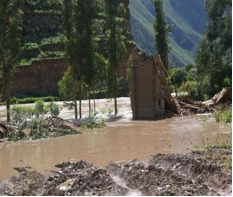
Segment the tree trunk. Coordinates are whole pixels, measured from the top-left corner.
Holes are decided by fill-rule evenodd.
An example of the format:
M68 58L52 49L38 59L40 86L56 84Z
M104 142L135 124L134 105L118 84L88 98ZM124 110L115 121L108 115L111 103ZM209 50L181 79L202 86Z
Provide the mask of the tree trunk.
M90 88L91 90L90 86L90 84L88 88L89 88L88 92L89 91L89 115L91 112L91 93L90 92L91 92Z
M7 117L7 122L10 122L10 84L9 80L6 80L5 83L5 91L6 103Z
M115 114L116 116L118 112L117 105L117 75L115 72L115 89L114 87L115 91L114 96L115 110Z
M93 94L94 98L94 113L96 111L96 107L95 98L95 89L94 92L94 96Z
M117 105L117 99L116 95L114 99L115 101L115 114L116 116L118 112Z
M82 83L81 85L82 81L80 79L80 84L79 91L80 89L79 93L80 91L79 102L79 114L81 120L82 117L81 105L82 101Z
M78 119L78 115L77 102L77 92L75 88L75 97L74 95L75 99L74 97L75 111L75 119L77 120Z

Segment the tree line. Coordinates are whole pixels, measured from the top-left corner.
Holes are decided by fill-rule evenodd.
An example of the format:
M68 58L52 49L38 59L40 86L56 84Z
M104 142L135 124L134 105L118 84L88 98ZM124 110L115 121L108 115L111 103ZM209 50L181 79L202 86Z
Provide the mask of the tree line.
M91 91L95 91L99 84L103 75L107 76L107 87L110 98L114 98L115 108L115 114L118 114L117 105L117 98L119 86L118 71L119 62L121 63L126 52L126 48L124 42L123 29L121 19L125 16L126 11L123 3L119 4L117 0L63 0L63 29L65 33L67 41L66 48L66 53L67 63L69 67L62 80L59 84L61 91L63 90L74 100L75 116L76 120L78 116L77 100L79 100L79 118L83 117L81 111L82 102L82 96L83 88L88 89L89 107L89 112L91 112ZM5 96L7 112L7 121L10 122L10 88L14 73L18 64L21 51L21 41L23 26L23 10L22 12L23 1L19 0L0 0L0 80L0 90ZM107 42L107 59L104 58L103 55L97 52L98 46L98 38L101 34Z

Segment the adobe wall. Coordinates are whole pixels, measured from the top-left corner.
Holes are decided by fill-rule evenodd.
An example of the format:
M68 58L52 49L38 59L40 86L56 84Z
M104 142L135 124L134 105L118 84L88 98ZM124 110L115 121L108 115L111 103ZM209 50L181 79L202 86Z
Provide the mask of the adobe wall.
M133 119L154 119L159 117L164 114L165 110L164 101L164 97L162 88L157 72L157 68L154 64L153 60L151 59L147 60L143 63L139 62L143 60L137 59L139 60L134 60L134 64L131 68L131 103L133 114Z
M24 66L18 67L17 71L14 76L14 80L11 91L13 96L25 96L30 95L38 96L53 95L57 95L58 93L58 82L60 81L64 74L67 68L66 62L64 58L60 59L50 59L38 61L34 61L31 66Z

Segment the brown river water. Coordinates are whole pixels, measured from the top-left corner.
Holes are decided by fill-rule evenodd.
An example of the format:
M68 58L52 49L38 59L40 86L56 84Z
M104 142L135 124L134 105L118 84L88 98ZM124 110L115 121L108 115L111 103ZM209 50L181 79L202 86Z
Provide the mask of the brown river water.
M124 111L122 119L114 122L107 123L106 127L99 129L89 130L81 129L82 134L49 139L32 141L10 142L0 143L0 180L4 180L16 173L12 167L29 166L44 174L49 174L51 170L55 170L55 164L65 161L77 161L82 159L95 164L97 166L104 166L110 161L129 161L136 158L142 161L148 161L151 155L159 153L171 154L172 153L186 153L196 145L202 146L209 144L215 145L232 141L232 128L231 124L219 124L210 116L205 116L201 115L185 117L174 118L156 121L132 121L130 118L130 108L129 99L123 98L119 100L119 110ZM103 107L107 110L111 104L101 99L97 104L97 108L103 112ZM61 117L73 116L73 112L69 112L64 108Z

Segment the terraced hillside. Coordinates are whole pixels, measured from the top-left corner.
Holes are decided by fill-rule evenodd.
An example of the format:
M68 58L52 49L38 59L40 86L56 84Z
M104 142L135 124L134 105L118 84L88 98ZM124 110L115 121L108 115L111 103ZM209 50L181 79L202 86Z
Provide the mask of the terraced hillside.
M38 60L49 58L58 58L64 56L64 48L65 38L63 34L61 29L62 17L62 0L46 0L42 1L36 0L37 1L27 0L24 7L24 24L23 41L24 45L23 50L21 57L22 59L19 65L30 65L33 61Z
M174 28L171 35L171 47L172 47L170 59L171 59L171 64L176 65L185 65L189 63L194 64L194 57L199 39L201 38L205 30L205 25L207 21L207 17L205 13L204 6L204 0L164 0L164 8L167 21L171 24L174 24ZM154 36L153 25L154 17L155 13L153 4L148 0L130 0L131 22L132 33L136 42L138 47L142 50L149 54L155 54L154 41Z

